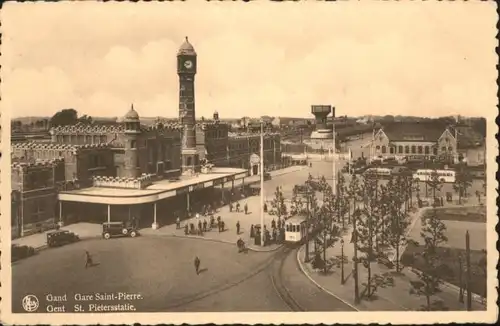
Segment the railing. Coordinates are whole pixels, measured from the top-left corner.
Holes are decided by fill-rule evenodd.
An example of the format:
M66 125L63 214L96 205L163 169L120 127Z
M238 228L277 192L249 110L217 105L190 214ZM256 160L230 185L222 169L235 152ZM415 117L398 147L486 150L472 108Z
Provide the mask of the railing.
M138 178L127 178L113 177L99 176L93 177L93 187L114 188L139 189L143 189L152 184L154 179L155 175L149 174L145 174Z

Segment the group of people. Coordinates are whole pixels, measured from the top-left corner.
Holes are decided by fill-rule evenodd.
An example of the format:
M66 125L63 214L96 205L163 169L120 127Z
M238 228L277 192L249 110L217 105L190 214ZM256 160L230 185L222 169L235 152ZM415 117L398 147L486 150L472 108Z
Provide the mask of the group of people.
M236 212L240 212L241 210L241 206L239 202L236 202L235 206L231 201L229 204L229 210L231 213L235 209ZM246 202L243 209L246 216L247 213L248 215L248 205Z
M271 223L271 231L268 230L267 225L263 225L264 239L264 245L269 245L273 243L278 244L284 242L285 237L284 222L279 218L277 223L274 218ZM252 224L250 228L250 238L261 239L261 230L260 226L255 226Z
M210 215L208 222L205 217L202 222L200 214L196 214L196 218L197 222L196 225L194 222L186 223L184 227L184 231L185 235L191 234L192 235L200 235L217 227L218 232L225 232L225 223L222 219L221 216L217 216L217 219L215 219L214 215ZM177 229L181 229L181 222L178 216L176 222Z

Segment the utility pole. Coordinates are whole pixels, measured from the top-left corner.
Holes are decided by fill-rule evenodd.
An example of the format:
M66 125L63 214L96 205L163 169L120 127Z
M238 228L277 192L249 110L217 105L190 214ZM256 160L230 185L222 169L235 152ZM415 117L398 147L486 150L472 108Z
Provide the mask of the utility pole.
M260 192L261 196L260 201L261 201L260 206L261 212L261 246L265 245L264 239L265 241L264 222L264 140L263 123L261 120L260 141L260 168L261 166L260 173L260 186L261 190Z
M468 230L466 232L466 276L467 280L466 284L467 288L467 311L471 311L472 309L472 303L471 282L471 273L470 252L470 236Z
M310 206L309 187L308 185L306 189L307 203L307 207L306 226L306 249L305 262L309 262L309 224Z

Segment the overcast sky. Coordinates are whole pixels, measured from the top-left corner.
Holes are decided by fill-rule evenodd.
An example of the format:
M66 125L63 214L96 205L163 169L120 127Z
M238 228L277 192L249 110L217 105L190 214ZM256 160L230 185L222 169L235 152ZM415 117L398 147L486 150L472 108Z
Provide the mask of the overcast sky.
M339 115L393 114L435 116L456 114L481 115L496 111L496 15L494 2L367 2L322 3L312 2L280 4L261 1L254 3L212 3L191 1L182 3L7 3L2 10L2 108L12 112L12 116L51 115L63 108L75 108L81 113L96 116L122 116L133 104L141 116L178 116L178 77L176 73L176 51L188 35L198 54L198 73L196 77L196 115L208 117L217 109L222 118L261 115L310 116L310 104L334 104Z

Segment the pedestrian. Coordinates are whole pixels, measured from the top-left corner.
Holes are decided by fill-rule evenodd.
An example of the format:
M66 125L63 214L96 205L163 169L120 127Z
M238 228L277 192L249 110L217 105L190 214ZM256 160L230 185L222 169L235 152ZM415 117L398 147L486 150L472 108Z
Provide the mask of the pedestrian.
M237 231L237 235L241 234L240 233L240 224L238 220L236 226Z
M196 256L194 262L195 270L197 275L199 275L199 268L201 263L200 259Z
M225 224L224 221L221 221L221 232L224 232L225 228Z
M236 204L236 212L240 212L240 204L238 201Z
M180 220L179 216L177 216L176 221L176 228L179 229L180 229L181 225L180 227Z
M272 234L273 242L276 243L277 243L277 232L275 228L273 228Z
M267 207L267 203L264 203L263 209L265 213L266 211L267 213L268 208Z
M86 255L86 261L85 268L90 267L92 267L93 263L92 258L89 252L87 251L85 251Z
M203 223L203 231L206 232L207 232L207 223L206 218Z
M136 218L134 215L131 220L131 227L132 229L136 229L137 225Z
M217 224L218 228L218 231L220 234L221 230L221 222L218 218Z
M246 202L244 206L245 215L247 215L248 211L248 206Z
M255 234L253 233L255 232L254 229L254 225L252 224L250 228L250 238L254 238Z
M233 205L230 201L229 206L229 211L232 212L233 210Z
M202 223L200 219L198 222L198 228L200 231L201 233L202 229Z
M277 228L276 227L276 222L274 218L273 219L271 223L273 229Z

